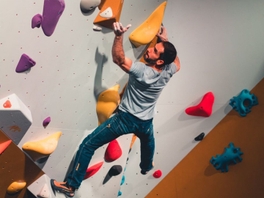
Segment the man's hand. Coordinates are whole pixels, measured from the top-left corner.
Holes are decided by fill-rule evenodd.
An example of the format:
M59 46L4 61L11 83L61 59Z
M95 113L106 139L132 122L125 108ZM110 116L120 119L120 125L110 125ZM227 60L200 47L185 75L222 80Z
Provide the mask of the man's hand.
M165 27L162 25L160 29L160 30L157 35L160 40L163 41L168 41L167 31Z
M125 27L124 28L120 22L114 22L113 25L114 28L114 32L116 36L120 36L128 30L131 26L131 24L130 24Z

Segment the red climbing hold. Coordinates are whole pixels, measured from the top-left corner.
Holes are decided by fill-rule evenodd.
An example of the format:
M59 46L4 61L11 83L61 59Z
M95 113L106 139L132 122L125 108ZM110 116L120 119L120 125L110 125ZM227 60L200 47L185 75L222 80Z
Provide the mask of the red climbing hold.
M157 170L153 173L153 177L158 178L160 178L162 175L162 171L161 170Z
M103 162L100 162L90 167L86 170L86 175L85 173L84 179L86 179L92 176L100 169L103 164Z
M112 141L108 144L105 154L105 161L107 162L111 162L119 158L122 154L122 150L117 140L116 139Z
M10 100L7 100L3 105L4 108L11 108L12 105L11 104Z
M2 143L0 143L0 154L2 154L10 144L12 141L10 140L7 141Z
M209 117L211 115L214 101L214 96L212 92L209 92L204 95L202 100L198 105L190 107L185 110L186 114L194 116L198 116Z

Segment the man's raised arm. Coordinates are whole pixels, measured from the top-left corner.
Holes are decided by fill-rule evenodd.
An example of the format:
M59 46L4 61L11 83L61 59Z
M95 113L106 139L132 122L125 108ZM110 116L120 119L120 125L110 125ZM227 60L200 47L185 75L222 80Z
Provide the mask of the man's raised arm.
M117 64L120 68L126 72L128 72L129 71L132 64L132 60L126 57L125 56L124 50L123 47L123 34L129 29L130 25L126 26L128 27L123 27L121 23L117 22L114 22L113 24L115 36L112 48L112 54L113 62Z
M167 31L165 27L162 25L160 31L157 35L161 41L168 41ZM177 55L174 61L174 62L176 65L176 71L179 71L181 66L180 61L178 56Z

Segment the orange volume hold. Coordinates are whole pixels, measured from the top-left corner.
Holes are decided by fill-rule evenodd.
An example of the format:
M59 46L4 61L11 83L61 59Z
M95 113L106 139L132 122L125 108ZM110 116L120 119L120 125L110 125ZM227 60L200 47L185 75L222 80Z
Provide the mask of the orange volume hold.
M113 29L113 23L115 22L119 22L120 17L122 10L123 4L123 0L114 0L116 1L110 0L103 0L99 6L100 12L95 19L93 23L96 25L98 25L111 29Z

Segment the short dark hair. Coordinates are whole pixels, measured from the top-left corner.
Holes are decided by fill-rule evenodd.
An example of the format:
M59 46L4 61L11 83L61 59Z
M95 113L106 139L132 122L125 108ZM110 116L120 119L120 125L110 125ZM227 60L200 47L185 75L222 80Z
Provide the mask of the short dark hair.
M163 41L162 44L163 42L164 49L164 53L160 54L159 60L160 59L164 61L164 64L162 65L167 65L173 62L175 59L177 55L177 51L174 45L168 41Z

